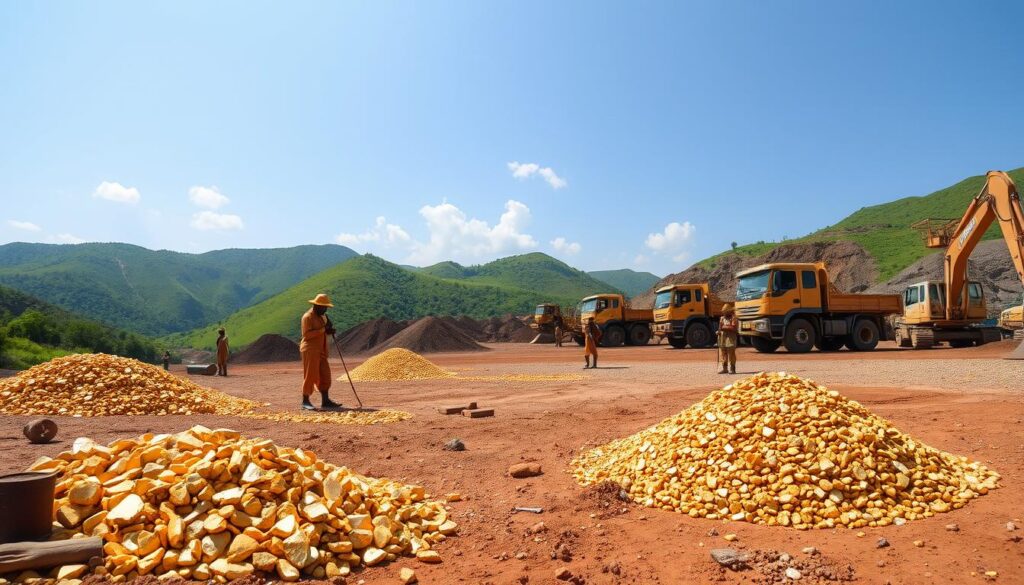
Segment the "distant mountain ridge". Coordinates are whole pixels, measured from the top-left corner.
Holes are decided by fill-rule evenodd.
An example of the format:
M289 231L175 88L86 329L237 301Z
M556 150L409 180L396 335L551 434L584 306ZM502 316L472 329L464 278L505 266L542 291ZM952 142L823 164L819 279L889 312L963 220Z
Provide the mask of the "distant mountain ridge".
M642 294L660 280L661 278L649 272L640 272L629 269L590 271L588 274L600 281L605 282L625 293L627 296L632 297Z
M586 296L602 292L618 292L617 288L561 261L541 252L530 253L502 258L482 265L466 267L454 262L448 261L419 269L420 273L442 278L509 287L527 290L562 298L572 298L577 301Z
M463 274L462 278L435 277L430 270L411 270L370 255L356 257L321 272L264 301L239 311L222 321L235 347L249 344L265 333L276 333L297 339L299 334L299 318L309 308L308 300L318 293L328 293L334 305L329 314L339 332L379 316L401 321L427 316L463 315L480 318L509 314L531 313L537 304L548 301L572 305L584 296L575 291L567 296L560 296L557 290L526 290L505 284L491 284ZM187 333L168 336L164 341L176 347L209 347L215 337L216 323ZM512 263L537 277L541 266L552 266L543 258L534 258ZM437 269L446 274L452 274L450 265ZM606 285L596 282L598 289Z
M94 243L74 245L13 243L0 246L0 283L97 321L148 335L160 335L189 330L223 318L239 309L269 297L306 278L356 255L351 249L335 245L305 246L271 249L227 249L198 254L150 250L139 246L117 243Z

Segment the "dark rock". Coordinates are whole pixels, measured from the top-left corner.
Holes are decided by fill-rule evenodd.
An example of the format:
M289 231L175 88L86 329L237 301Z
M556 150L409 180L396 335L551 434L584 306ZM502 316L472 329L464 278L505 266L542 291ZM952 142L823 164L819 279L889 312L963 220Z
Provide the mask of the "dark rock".
M719 549L712 549L710 553L713 559L720 565L735 571L741 570L747 568L747 557L735 549L729 548L721 548Z
M466 449L465 444L459 438L455 438L445 443L442 450L451 451L465 451Z

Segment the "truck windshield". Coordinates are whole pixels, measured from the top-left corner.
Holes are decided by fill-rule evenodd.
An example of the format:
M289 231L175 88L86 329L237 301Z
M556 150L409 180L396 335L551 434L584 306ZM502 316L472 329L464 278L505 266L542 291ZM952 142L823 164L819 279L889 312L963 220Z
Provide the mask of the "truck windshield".
M768 289L770 271L767 270L742 276L739 280L737 288L737 300L750 300L760 298Z
M592 299L584 301L580 304L579 311L582 313L595 312L597 304L598 299Z
M539 315L538 316L553 313L553 307L543 305L539 305L536 309L535 315Z
M663 309L669 307L671 303L672 295L673 291L669 290L670 291L659 292L656 297L654 305L656 309Z

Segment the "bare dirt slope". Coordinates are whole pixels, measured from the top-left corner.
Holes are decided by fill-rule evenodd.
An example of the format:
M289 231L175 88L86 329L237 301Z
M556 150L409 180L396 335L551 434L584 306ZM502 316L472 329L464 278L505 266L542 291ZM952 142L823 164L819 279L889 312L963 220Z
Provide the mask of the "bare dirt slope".
M990 316L996 316L1004 309L1012 305L1019 305L1021 301L1022 285L1017 275L1005 243L1001 240L983 242L977 246L969 261L969 277L982 283L987 298ZM888 282L871 287L868 292L891 293L901 293L908 285L925 280L941 280L944 275L944 252L940 251L923 258L910 266Z
M451 505L451 515L461 525L461 534L439 546L444 562L435 566L405 560L353 574L348 583L396 584L399 567L413 566L422 584L555 584L555 570L565 569L581 583L606 584L780 583L777 557L784 551L805 571L800 583L826 583L852 576L857 584L984 583L983 571L997 571L994 583L1024 583L1024 544L1016 539L1023 531L1007 531L1007 521L1024 527L1024 387L1020 383L1021 363L998 359L1011 348L1005 343L974 348L916 351L891 348L877 352L763 356L740 349L740 375L763 368L782 369L818 380L856 400L916 438L934 447L979 459L1003 475L1002 487L951 513L880 529L806 531L700 519L619 502L617 494L579 488L566 470L569 462L581 450L639 431L691 405L732 378L714 374L713 350L673 350L663 346L603 350L602 369L583 373L580 349L496 343L490 352L433 354L432 361L466 376L518 373L566 373L583 375L582 381L494 382L447 380L360 384L358 388L366 404L406 410L415 416L401 423L368 427L286 423L221 416L118 417L97 419L56 417L62 432L54 444L31 446L20 436L25 417L0 417L0 472L22 470L38 457L68 449L73 438L85 435L103 441L150 432L176 432L195 424L227 427L313 451L325 459L368 474L422 484L435 496L458 492L466 499ZM234 367L232 377L199 380L229 393L271 403L274 408L296 408L300 396L300 365L287 363ZM732 546L762 560L740 574L722 570L711 560L709 549ZM439 415L434 407L471 401L496 409L496 417L481 419ZM543 476L516 480L506 477L508 465L531 460L542 464ZM444 443L458 436L467 446L464 452L443 451ZM539 506L545 511L540 515L512 513L513 506ZM343 386L336 386L335 399L350 402ZM739 540L726 542L725 534L736 534ZM880 537L891 545L879 549Z
M670 284L708 282L715 293L729 301L735 298L736 281L735 276L737 272L760 264L772 262L810 262L823 261L827 263L831 277L840 289L847 292L859 292L868 288L878 277L877 267L873 258L859 245L850 241L789 244L777 247L767 254L759 256L747 256L736 254L726 254L718 258L713 268L693 266L679 273L671 274L662 279L649 291L633 299L633 304L638 307L652 307L654 298L654 290Z

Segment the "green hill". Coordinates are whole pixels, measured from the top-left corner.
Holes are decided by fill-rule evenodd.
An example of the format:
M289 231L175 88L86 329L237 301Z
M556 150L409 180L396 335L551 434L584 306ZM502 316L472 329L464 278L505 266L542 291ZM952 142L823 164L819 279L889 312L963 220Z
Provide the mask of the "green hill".
M579 296L557 297L507 286L497 286L476 281L472 278L459 280L435 277L428 272L414 272L373 256L367 255L353 258L323 271L273 297L233 314L223 322L234 347L247 345L266 333L276 333L297 339L301 314L308 309L308 300L318 293L325 292L330 296L335 306L329 313L339 331L376 317L382 316L397 320L415 318L428 315L467 315L478 318L514 313L529 313L538 302L549 300L566 304L578 302ZM217 325L211 325L189 333L172 335L165 338L167 344L177 347L208 347L214 342Z
M640 294L646 291L659 281L660 277L648 272L639 272L629 269L621 269L617 270L591 271L587 273L592 277L624 292L627 296L632 297Z
M153 363L158 357L156 344L150 339L76 316L69 312L14 289L0 286L0 367L20 369L75 351L100 352L126 356Z
M355 252L345 247L332 245L269 249L229 249L197 254L150 250L134 245L115 243L64 245L14 243L0 246L0 283L19 290L89 318L147 335L159 335L190 330L221 319L241 308L263 300L314 274L354 256Z
M724 255L737 253L749 256L760 256L780 245L812 241L828 241L847 240L859 244L876 260L879 271L879 282L887 281L918 260L936 251L925 247L919 233L909 227L920 219L959 219L966 210L970 201L982 188L985 178L981 175L965 179L951 186L927 195L907 197L883 204L862 208L832 226L820 229L804 237L780 242L759 242L738 247L735 251L730 250L701 261L696 265L710 268ZM1024 167L1007 172L1018 185L1024 185ZM993 225L983 238L992 239L1001 237L998 226Z
M608 283L597 279L587 273L572 267L546 254L537 252L498 259L487 264L465 267L453 262L444 262L420 269L419 273L436 277L531 291L543 297L572 299L573 303L586 296L601 292L616 292L618 287L610 287Z

